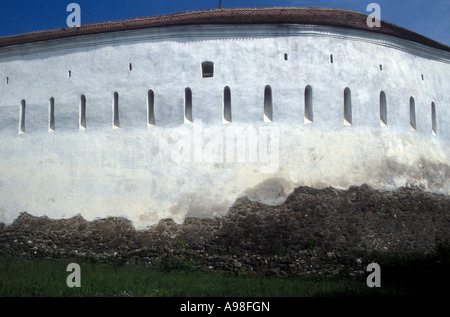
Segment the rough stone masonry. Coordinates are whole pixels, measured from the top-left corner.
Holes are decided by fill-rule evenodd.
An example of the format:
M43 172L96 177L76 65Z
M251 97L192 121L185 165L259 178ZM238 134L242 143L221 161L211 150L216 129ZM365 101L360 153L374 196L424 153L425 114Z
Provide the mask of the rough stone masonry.
M440 243L448 243L450 236L450 196L428 193L418 188L403 188L393 191L380 191L363 184L342 191L332 188L315 189L307 187L299 187L279 206L270 206L251 201L246 197L238 199L224 217L214 219L188 218L180 225L169 219L161 220L157 225L137 231L127 219L113 217L89 222L79 216L68 219L54 220L22 213L11 225L0 224L0 253L10 253L25 257L68 258L80 261L126 263L153 267L170 258L194 263L197 269L284 275L297 275L314 274L335 275L343 273L362 274L364 261L357 256L371 251L398 252L433 252Z

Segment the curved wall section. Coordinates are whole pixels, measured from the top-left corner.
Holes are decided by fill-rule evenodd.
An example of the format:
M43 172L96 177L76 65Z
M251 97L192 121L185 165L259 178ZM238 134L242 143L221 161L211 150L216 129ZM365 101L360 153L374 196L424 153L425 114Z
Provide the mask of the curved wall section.
M334 27L285 25L231 25L166 27L83 36L0 48L0 222L12 222L21 211L53 218L64 218L79 214L89 220L99 217L122 216L132 220L137 227L145 227L169 216L179 223L187 216L213 217L223 215L236 198L244 196L270 204L280 204L297 185L344 188L365 183L377 188L389 190L402 186L417 185L434 192L449 194L450 105L450 53L393 37ZM414 101L415 129L411 128L410 99Z

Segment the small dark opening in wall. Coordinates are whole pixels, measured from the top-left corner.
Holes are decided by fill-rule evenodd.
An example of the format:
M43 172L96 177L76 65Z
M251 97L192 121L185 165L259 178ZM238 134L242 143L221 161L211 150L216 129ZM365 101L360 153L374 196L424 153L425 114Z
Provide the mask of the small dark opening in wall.
M131 72L133 68L132 63L129 63L129 71Z
M192 101L192 92L190 88L186 88L185 91L185 123L192 123L193 121Z
M113 127L115 128L119 128L120 124L119 119L119 96L118 92L114 92L113 109Z
M272 122L273 120L273 114L272 95L272 90L270 85L268 85L265 87L264 96L264 122Z
M380 64L379 67L380 71L384 70L383 69L382 64Z
M6 83L8 86L9 82L9 77L6 77Z
M436 113L436 109L435 104L433 101L431 104L431 108L432 126L432 132L435 136L437 134L437 130Z
M79 124L79 128L82 129L86 129L86 99L85 95L82 95L80 99L80 109Z
M380 123L382 126L386 126L387 124L387 103L386 96L383 90L380 93Z
M421 74L421 79L424 80L424 76L425 75Z
M71 70L69 70L68 73L68 78L71 78L72 72L71 74Z
M202 77L205 78L210 78L214 76L214 63L209 61L204 61L206 62L202 62Z
M410 127L412 130L416 130L416 116L415 105L415 101L413 97L410 97Z
M331 53L330 58L330 63L333 63L333 56Z
M313 121L313 113L312 94L312 89L310 85L306 86L304 94L304 123L312 123Z
M350 90L347 86L344 91L344 125L352 125L352 111L351 92Z
M49 128L48 126L49 131L55 131L55 101L53 97L50 99L49 106Z
M151 90L149 90L148 93L147 104L148 122L147 122L149 126L154 125L155 125L154 103L154 92Z
M284 55L284 60L287 61L288 59L288 55L286 52Z
M229 123L232 121L231 102L231 92L229 87L228 86L224 88L224 94L223 99L224 97L223 103L224 101L223 115L223 119L224 123Z
M21 101L20 117L19 128L19 132L20 134L25 133L25 119L26 105L26 101L24 100Z

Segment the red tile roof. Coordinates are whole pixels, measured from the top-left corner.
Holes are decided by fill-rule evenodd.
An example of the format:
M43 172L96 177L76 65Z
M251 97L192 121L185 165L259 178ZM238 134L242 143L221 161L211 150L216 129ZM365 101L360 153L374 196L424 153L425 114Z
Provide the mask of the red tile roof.
M280 24L284 23L293 24L306 24L332 26L368 31L392 36L403 39L412 41L450 52L450 47L409 30L384 21L381 22L381 27L369 28L366 22L368 15L348 10L328 8L308 7L271 7L269 8L245 8L223 9L192 11L166 15L147 17L140 17L131 19L116 21L87 24L80 27L64 28L0 37L0 47L77 36L119 31L148 28L167 26L210 24Z

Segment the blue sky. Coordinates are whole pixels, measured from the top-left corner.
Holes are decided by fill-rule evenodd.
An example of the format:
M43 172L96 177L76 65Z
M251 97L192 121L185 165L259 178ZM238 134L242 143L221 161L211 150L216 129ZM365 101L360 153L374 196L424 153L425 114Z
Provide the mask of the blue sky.
M0 0L0 36L10 35L42 30L66 27L66 20L69 13L65 11L68 4L74 2L81 6L81 24L124 19L142 16L149 16L194 10L218 8L219 0ZM372 2L378 3L381 7L381 19L411 30L450 46L450 0L223 0L224 8L241 7L306 6L317 6L349 9L369 14L366 10L368 4Z

